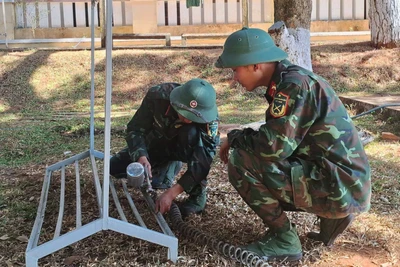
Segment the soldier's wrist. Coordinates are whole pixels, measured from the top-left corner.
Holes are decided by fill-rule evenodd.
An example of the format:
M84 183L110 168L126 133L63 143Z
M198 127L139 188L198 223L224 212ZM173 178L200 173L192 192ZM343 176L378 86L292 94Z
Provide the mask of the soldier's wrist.
M176 184L171 187L171 188L167 190L168 192L172 197L174 199L185 190L183 188L180 184L176 183Z

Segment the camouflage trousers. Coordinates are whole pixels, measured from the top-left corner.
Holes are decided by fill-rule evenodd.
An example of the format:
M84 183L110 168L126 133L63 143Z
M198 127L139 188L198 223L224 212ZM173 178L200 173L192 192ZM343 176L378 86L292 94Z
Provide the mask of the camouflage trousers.
M146 140L146 145L148 148L149 160L152 167L152 173L155 180L163 181L167 177L171 184L176 174L176 165L181 162L186 162L193 157L193 150L192 148L196 142L199 130L193 124L188 124L181 127L178 135L173 139L149 137ZM126 178L126 168L132 161L128 148L125 147L110 159L110 175L116 178ZM203 180L198 184L194 185L188 194L195 196L203 194L206 192L207 180ZM149 136L154 136L154 134L150 134Z
M277 162L269 162L250 154L243 150L239 149L234 149L229 159L228 169L229 181L238 192L243 199L271 230L277 232L283 232L290 229L290 222L284 211L286 210L301 211L305 211L326 217L335 217L326 205L326 197L329 193L330 181L327 179L315 179L307 178L304 174L304 164L297 159L284 160ZM310 194L310 188L315 190Z

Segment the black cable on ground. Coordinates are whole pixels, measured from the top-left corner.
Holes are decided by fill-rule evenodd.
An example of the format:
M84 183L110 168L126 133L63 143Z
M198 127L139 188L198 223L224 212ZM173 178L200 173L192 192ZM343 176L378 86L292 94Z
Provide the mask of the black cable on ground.
M387 107L396 106L400 106L400 103L396 103L394 104L387 104L376 107L369 110L360 114L356 115L351 117L351 119L355 119L357 118L368 114L379 109L381 109Z
M358 131L359 136L363 145L365 146L366 145L374 140L374 137L370 134L363 130L358 127L356 127ZM387 107L396 106L400 106L400 103L396 103L394 104L387 104L376 107L364 112L354 116L351 116L351 119L356 119L360 117L371 113L377 110Z

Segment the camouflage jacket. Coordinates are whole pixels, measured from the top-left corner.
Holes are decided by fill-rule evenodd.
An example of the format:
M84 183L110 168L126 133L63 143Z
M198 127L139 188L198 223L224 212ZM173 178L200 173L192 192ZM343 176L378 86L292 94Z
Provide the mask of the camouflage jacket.
M266 123L260 127L259 131L254 131L250 129L234 130L228 134L228 141L232 148L240 148L267 161L277 161L294 158L301 162L304 168L305 179L312 179L316 180L329 179L328 195L325 205L329 205L331 213L342 214L366 211L370 206L371 187L369 163L356 129L344 106L327 81L317 75L286 60L282 60L277 66L265 96L270 105L266 111ZM293 181L292 187L296 188L296 183L304 183L301 178Z
M185 192L190 192L195 185L206 179L210 169L211 164L216 152L216 147L218 139L218 125L217 121L206 124L194 123L200 132L195 146L181 148L185 155L177 155L176 148L174 145L178 144L177 137L179 129L182 124L178 119L178 113L171 107L169 98L171 91L181 84L173 83L165 83L150 88L143 100L141 105L127 126L127 131L126 140L130 156L132 161L136 161L142 156L149 158L148 150L153 149L161 154L160 157L169 160L179 160L187 163L188 169L179 180L178 183L184 188Z

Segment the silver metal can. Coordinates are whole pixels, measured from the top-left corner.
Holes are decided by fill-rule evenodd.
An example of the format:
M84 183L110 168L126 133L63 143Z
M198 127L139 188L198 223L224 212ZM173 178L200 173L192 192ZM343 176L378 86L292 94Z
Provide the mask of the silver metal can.
M142 185L143 184L145 175L144 174L144 168L140 163L134 162L127 166L126 172L127 174L128 186L131 186L136 188L140 188Z

